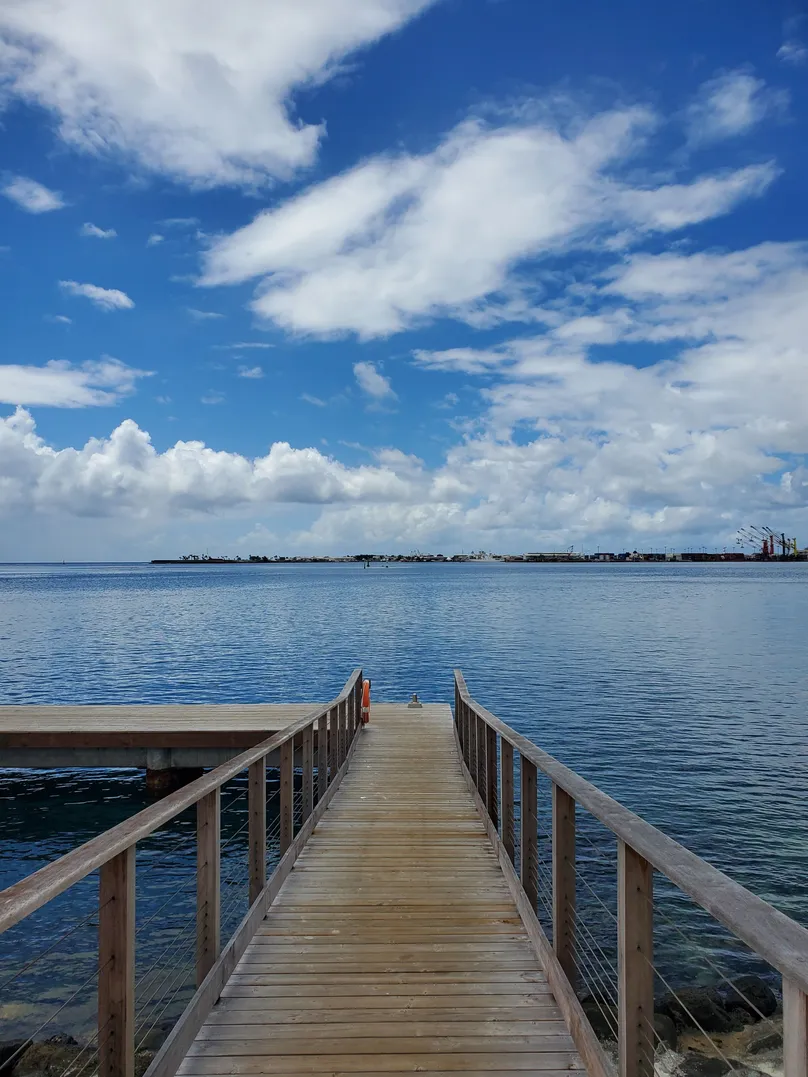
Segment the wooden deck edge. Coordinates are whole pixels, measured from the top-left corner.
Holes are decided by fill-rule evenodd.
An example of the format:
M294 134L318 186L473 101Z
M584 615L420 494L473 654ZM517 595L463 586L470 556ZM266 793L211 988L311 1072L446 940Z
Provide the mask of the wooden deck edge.
M523 924L578 1051L590 1077L615 1077L615 1068L604 1051L553 949L523 888L497 830L486 809L464 760L456 724L453 720L454 740L461 771L484 824Z
M142 1077L174 1077L208 1015L220 997L223 989L293 868L297 859L341 784L364 728L360 722L352 740L345 760L307 821L303 826L278 864L264 887L237 928L233 936L188 1004L164 1043Z

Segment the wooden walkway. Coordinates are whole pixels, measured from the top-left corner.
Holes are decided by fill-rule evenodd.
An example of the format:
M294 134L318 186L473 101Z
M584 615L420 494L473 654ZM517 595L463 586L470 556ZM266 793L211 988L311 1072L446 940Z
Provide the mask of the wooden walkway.
M540 1072L547 1077L583 1067L528 938L460 769L448 705L426 705L420 710L374 703L371 722L359 740L348 774L200 1031L178 1072L185 1077L245 1074L283 1074L498 1073Z

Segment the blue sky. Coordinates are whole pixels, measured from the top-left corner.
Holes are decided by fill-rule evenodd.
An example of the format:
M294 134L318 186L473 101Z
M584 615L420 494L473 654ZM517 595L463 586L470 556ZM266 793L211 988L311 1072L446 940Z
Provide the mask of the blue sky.
M196 552L261 553L487 549L728 546L740 524L767 524L808 542L808 377L808 133L806 129L808 14L800 3L685 0L681 3L504 0L122 0L19 0L0 11L0 274L4 299L0 399L0 559L128 559Z

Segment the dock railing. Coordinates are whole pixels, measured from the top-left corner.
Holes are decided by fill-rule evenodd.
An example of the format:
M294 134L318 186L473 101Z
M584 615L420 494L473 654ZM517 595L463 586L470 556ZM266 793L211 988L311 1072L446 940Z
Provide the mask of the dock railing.
M507 878L512 879L533 922L536 945L544 955L548 978L590 1074L605 1075L611 1069L574 990L585 986L616 1040L620 1077L653 1077L657 1035L654 1023L656 979L660 977L694 1027L701 1029L731 1070L736 1068L688 1008L688 1002L663 979L654 959L654 871L663 876L782 976L784 1077L808 1077L808 930L657 829L511 728L470 696L462 672L455 670L455 726L459 749ZM610 865L616 877L614 912L588 883L576 853L576 809L580 807L601 823L616 841L616 857ZM616 929L616 964L599 943L576 904L576 884L589 889ZM748 1013L766 1019L755 999L708 961ZM537 785L540 773L549 779L549 828L543 828L538 808ZM539 884L539 852L543 830L550 862L548 891L542 896ZM541 924L543 918L552 939L552 946ZM592 850L582 841L591 861Z
M87 1069L101 1077L133 1077L135 1070L136 1026L135 931L135 847L189 808L196 806L196 992L149 1067L149 1077L174 1074L203 1020L216 1000L342 779L361 724L362 670L356 669L336 699L316 709L259 744L82 845L0 893L0 934L10 929L94 872L99 871L98 904L90 916L97 916L97 975L98 1015L93 1047L79 1070L77 1063L65 1071L77 1077ZM248 910L224 948L221 937L222 886L221 867L221 787L247 770L247 834ZM267 755L280 752L278 801L280 861L267 879ZM296 750L301 764L300 789L295 793ZM9 1069L15 1064L14 1054L3 1063ZM29 969L36 960L27 962L19 972ZM50 945L39 957L44 957L54 949Z

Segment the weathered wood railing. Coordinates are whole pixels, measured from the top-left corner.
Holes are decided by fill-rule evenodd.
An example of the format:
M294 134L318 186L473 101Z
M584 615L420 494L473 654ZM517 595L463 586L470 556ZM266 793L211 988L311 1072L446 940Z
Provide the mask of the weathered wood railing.
M590 1074L606 1074L610 1068L573 990L576 977L576 805L586 809L617 838L618 1049L620 1077L654 1077L653 1051L646 1049L654 1018L653 903L653 870L660 872L782 975L785 1077L808 1077L808 930L779 911L595 787L493 715L470 696L462 672L455 670L455 722L459 749L505 873L515 881L514 751L521 758L519 883L524 902L532 914L537 945L544 955L549 979ZM552 796L552 948L536 916L538 861L537 776L540 771L550 779Z
M299 854L339 784L361 725L362 671L355 669L339 696L255 746L0 893L0 933L6 931L100 868L98 938L98 1028L106 1031L98 1046L98 1077L133 1077L135 1046L135 846L191 806L197 805L196 968L197 992L149 1068L150 1077L174 1074L181 1060ZM222 786L247 769L248 773L249 911L223 950L220 935L220 830ZM280 750L280 861L267 881L266 778L267 755ZM294 773L296 745L302 762L302 807L300 827L295 835ZM316 731L317 801L314 784Z

